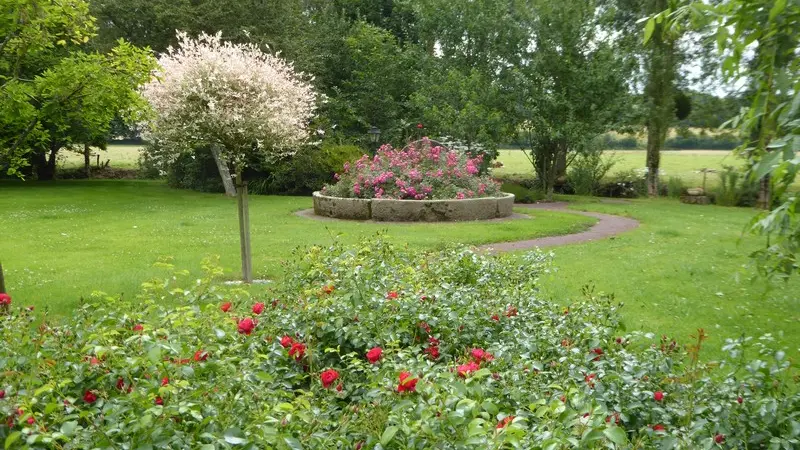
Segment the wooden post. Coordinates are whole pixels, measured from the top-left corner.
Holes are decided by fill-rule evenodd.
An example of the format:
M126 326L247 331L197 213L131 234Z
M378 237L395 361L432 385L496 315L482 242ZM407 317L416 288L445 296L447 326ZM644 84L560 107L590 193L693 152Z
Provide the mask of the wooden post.
M3 272L2 263L0 263L0 293L5 293L7 292L5 287L4 276Z
M97 169L100 169L100 155L98 152L96 155L96 163Z
M247 183L242 181L242 172L241 167L237 167L236 181L238 186L237 193L237 201L239 221L241 254L242 262L242 274L244 283L253 283L250 241L249 216L249 209L247 193Z

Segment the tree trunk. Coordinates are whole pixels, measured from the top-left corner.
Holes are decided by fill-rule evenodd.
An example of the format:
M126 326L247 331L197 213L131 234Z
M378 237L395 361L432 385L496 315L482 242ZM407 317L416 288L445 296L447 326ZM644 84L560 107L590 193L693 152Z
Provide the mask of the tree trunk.
M34 163L36 166L37 179L41 181L49 181L54 179L56 170L56 157L61 145L59 142L51 141L49 148L49 152L39 152L34 155Z
M85 175L87 178L91 178L91 163L90 158L91 154L90 147L88 144L84 144L84 149L83 153L84 157L84 169Z
M677 70L677 60L675 44L670 38L665 38L663 34L664 28L663 23L657 23L651 39L648 44L650 48L647 63L647 81L644 92L649 110L647 124L648 137L646 162L648 195L652 197L658 196L658 174L660 166L660 152L663 147L669 127L675 114L674 89L674 82ZM651 12L656 13L664 10L668 7L667 0L653 0L650 6Z
M222 180L226 195L232 197L238 195L228 167L227 162L222 159L221 154L221 148L216 144L211 145L211 152L213 156Z
M647 151L646 158L647 176L646 183L647 181L648 196L653 197L657 197L659 192L658 188L660 160L660 152L663 145L665 133L658 125L649 125L648 130Z
M756 207L760 209L767 210L771 209L771 177L769 173L759 180L759 189L757 202Z
M247 182L243 181L241 167L237 167L237 183L238 187L237 200L240 235L240 242L242 262L242 274L244 283L252 283L253 279L252 272L252 262L250 240L249 209L247 191Z

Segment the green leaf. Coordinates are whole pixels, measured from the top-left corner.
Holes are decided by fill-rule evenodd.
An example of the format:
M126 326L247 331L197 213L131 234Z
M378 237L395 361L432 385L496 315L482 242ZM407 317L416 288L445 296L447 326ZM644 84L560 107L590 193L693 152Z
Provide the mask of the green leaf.
M787 3L787 0L776 0L776 1L771 10L770 9L769 20L772 21L779 15L783 12Z
M70 421L63 423L61 427L60 428L60 432L65 435L68 436L72 436L75 432L78 426L78 422L76 421Z
M244 434L240 429L236 428L230 428L224 432L224 440L228 443L232 445L239 445L243 444L247 442L247 440Z
M384 447L390 443L399 429L399 428L395 426L391 426L386 428L381 437L381 443Z
M21 434L21 432L17 431L12 433L6 438L5 443L5 449L8 450L14 442L15 442L20 438Z
M646 44L650 39L655 29L655 20L651 17L647 22L645 26L644 43Z
M618 445L624 445L627 441L627 436L625 431L622 427L614 427L606 428L603 432L604 434L609 440Z
M295 438L291 437L284 437L284 440L289 447L290 448L296 450L301 450L304 448L303 447L300 441Z

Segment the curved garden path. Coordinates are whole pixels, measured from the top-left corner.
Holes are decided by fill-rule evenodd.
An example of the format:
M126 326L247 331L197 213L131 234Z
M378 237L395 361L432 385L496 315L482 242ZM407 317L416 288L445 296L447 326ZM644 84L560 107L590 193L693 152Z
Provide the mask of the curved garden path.
M564 202L554 202L556 203L520 204L513 205L516 207L572 213L595 218L600 220L587 231L566 235L546 237L528 240L489 244L478 247L479 250L495 253L536 248L544 248L604 239L637 228L640 223L636 220L619 216L590 212L577 211L567 209L568 203Z

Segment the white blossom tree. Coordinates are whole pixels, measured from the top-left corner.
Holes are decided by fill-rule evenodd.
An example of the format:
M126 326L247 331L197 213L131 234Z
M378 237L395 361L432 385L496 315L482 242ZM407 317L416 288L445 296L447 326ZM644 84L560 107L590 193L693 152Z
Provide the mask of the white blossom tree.
M238 196L243 278L246 283L252 281L246 182L242 181L242 171L249 157L256 153L269 160L292 155L308 137L308 123L315 113L316 95L310 83L288 63L276 56L263 52L255 45L223 42L220 34L212 35L202 34L195 40L184 33L178 33L179 46L170 49L158 59L160 68L151 82L143 87L142 93L155 111L145 130L150 140L162 149L162 155L171 159L200 147L209 148L217 163L227 194ZM235 170L238 189L234 188L230 173L231 166Z

